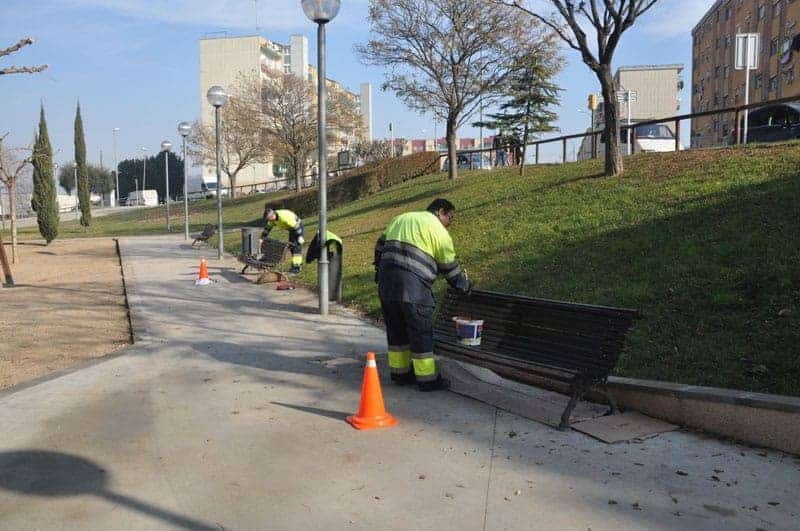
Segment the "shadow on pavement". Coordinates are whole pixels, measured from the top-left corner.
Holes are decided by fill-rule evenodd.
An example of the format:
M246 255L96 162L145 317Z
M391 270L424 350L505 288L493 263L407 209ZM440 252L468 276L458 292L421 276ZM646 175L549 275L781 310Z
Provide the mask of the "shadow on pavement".
M170 525L186 529L199 530L218 530L219 526L214 526L161 508L131 497L116 493L106 488L110 475L105 469L89 460L75 455L58 452L35 450L22 450L9 452L0 452L0 488L21 494L51 497L65 497L87 495L95 495L112 503L121 505L141 513L158 519Z

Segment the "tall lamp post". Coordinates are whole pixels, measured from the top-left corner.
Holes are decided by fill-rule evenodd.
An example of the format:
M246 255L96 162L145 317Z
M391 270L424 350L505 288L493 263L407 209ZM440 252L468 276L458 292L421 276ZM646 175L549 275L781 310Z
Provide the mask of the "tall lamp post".
M117 157L117 147L116 134L120 131L120 127L114 127L112 130L113 145L114 155L114 163L115 185L115 192L116 202L117 206L121 206L121 202L119 194L118 164Z
M317 38L318 64L317 80L318 84L318 136L319 214L319 240L320 249L318 267L319 301L319 309L320 315L328 315L329 289L328 282L329 264L325 245L327 233L327 182L325 120L326 116L325 55L325 24L331 21L338 13L340 6L340 0L301 0L301 5L306 16L312 21L318 24Z
M146 188L146 168L147 158L146 153L149 149L145 147L141 147L143 154L143 163L142 186L142 196L144 195L144 191ZM137 196L137 205L141 205L141 197Z
M78 166L77 163L73 163L74 175L74 180L76 197L75 208L75 219L78 219L79 202L78 185L78 181L77 170Z
M172 147L172 143L165 139L161 144L161 149L164 154L165 166L165 181L166 197L165 202L166 208L167 228L167 232L171 232L170 213L170 196L169 175L168 160L170 151Z
M215 135L216 157L216 168L217 188L216 193L217 197L218 239L218 259L222 260L223 245L222 199L221 201L222 192L221 182L220 159L221 155L220 148L220 119L219 114L220 108L226 104L228 99L228 95L222 87L218 85L214 85L207 91L207 100L215 108Z
M188 240L189 236L188 198L188 184L187 186L188 176L187 147L186 143L187 138L191 131L191 125L187 122L182 122L178 124L178 131L182 138L182 151L184 170L183 188L184 208L184 232L185 240Z

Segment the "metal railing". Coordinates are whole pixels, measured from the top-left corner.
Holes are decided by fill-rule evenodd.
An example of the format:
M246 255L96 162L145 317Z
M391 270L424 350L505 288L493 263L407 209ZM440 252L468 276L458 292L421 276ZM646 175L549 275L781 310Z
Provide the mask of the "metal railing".
M620 126L621 146L626 144L623 139L627 136L627 130L631 129L631 154L636 153L636 128L643 126L665 124L674 124L674 151L682 150L680 128L682 121L697 118L727 114L733 114L735 127L731 131L736 133L732 138L732 144L737 145L742 142L742 136L739 124L745 110L751 110L777 104L795 102L800 100L800 96L791 96L743 105L739 105L718 109L672 116L626 124ZM540 146L560 142L562 146L562 164L567 162L567 144L569 140L582 139L594 136L594 140L591 145L591 158L598 158L604 130L586 132L561 136L528 142L527 147L534 147L534 164L540 164ZM488 155L489 162L494 163L497 159L494 152L499 148L492 147L479 149L457 150L458 155L466 155L468 160L467 169L476 169L480 167L473 159L472 154ZM446 152L439 154L441 163L439 167L444 167L444 162L450 155ZM690 144L686 149L693 149ZM719 146L730 145L726 143Z

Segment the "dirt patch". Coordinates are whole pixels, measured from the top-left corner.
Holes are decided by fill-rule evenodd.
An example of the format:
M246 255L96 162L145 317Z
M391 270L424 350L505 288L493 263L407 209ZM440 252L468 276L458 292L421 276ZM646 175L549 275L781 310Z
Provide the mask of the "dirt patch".
M44 243L26 242L18 246L19 260L12 267L15 284L14 288L0 288L0 390L72 365L79 361L104 356L130 343L130 328L127 316L121 270L114 240L110 239L58 240L45 247ZM10 244L5 247L10 257Z

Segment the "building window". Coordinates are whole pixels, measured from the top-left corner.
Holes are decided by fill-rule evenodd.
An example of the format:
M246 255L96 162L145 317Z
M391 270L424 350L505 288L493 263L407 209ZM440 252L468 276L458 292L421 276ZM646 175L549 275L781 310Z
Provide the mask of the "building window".
M775 0L773 3L773 17L775 18L779 18L781 11L781 0Z
M725 38L725 49L730 48L730 47L732 43L732 39L730 35L726 35Z
M766 16L766 7L763 3L758 6L758 16L759 20L763 20Z
M776 55L778 52L778 38L775 38L771 40L770 45L770 56Z
M717 78L720 76L720 72L721 72L720 68L721 68L720 66L716 66L714 69L714 77Z
M775 76L771 76L769 82L769 91L772 92L777 91L778 85L778 77L776 74Z
M724 70L724 78L726 78L726 79L730 77L730 67L729 65L725 65Z
M729 6L725 11L725 21L730 20L731 10Z
M793 83L795 79L795 73L794 68L789 69L786 74L787 81L786 79L786 84L789 85L793 84Z
M760 89L763 85L763 74L757 74L754 79L754 83L755 89Z

